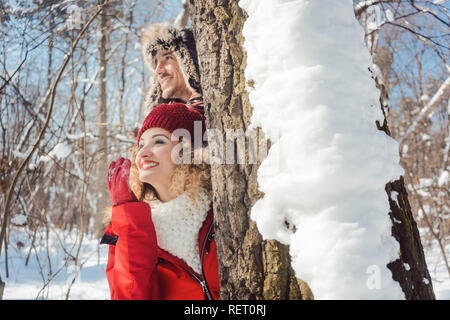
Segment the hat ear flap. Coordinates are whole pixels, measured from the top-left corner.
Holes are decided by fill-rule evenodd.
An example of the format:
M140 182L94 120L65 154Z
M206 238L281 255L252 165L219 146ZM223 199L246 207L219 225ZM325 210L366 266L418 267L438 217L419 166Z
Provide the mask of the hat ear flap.
M151 89L150 90L145 98L145 105L146 113L148 113L154 109L160 104L161 100L162 93L161 88L158 83L151 85Z
M184 47L186 51L189 56L191 61L183 61L184 68L189 75L188 79L188 83L197 93L202 94L201 86L200 81L200 74L198 58L195 39L193 32L189 29L183 29L180 31L183 41Z
M145 98L145 101L146 113L150 112L152 110L162 102L162 91L158 81L155 74L151 78L150 89Z
M196 45L194 35L191 29L183 29L180 31L183 43L191 50L195 52L196 52Z

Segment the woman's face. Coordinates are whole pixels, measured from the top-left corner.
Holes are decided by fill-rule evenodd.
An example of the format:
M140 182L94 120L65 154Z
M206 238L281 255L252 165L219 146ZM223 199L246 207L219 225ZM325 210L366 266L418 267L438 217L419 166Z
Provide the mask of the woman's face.
M139 144L139 150L136 156L136 163L139 173L139 179L143 182L150 184L156 189L167 189L170 185L173 174L177 166L172 160L171 156L173 148L178 144L178 141L170 141L171 134L167 130L160 128L150 128L144 132L141 136Z

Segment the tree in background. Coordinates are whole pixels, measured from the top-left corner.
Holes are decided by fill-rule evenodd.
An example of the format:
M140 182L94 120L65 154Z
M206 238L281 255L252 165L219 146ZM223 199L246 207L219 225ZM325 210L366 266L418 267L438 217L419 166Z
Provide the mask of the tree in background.
M443 1L409 1L386 0L382 1L355 1L355 13L366 30L366 42L374 59L373 71L382 93L381 101L389 126L387 132L399 142L399 150L401 158L401 164L405 170L405 183L411 206L411 211L421 230L422 241L429 247L433 241L437 244L450 277L449 259L445 250L448 243L450 233L449 210L449 165L448 158L450 150L449 113L450 80L448 28L450 24L448 9Z
M147 77L138 44L142 28L153 21L172 20L180 6L160 1L109 0L97 2L78 0L66 2L56 1L24 1L12 2L4 1L0 4L1 42L0 56L1 162L0 194L1 224L5 230L2 242L6 259L3 272L8 276L8 250L20 250L25 243L27 263L35 256L42 274L43 288L48 288L48 284L64 266L74 262L80 267L83 262L78 259L85 235L102 233L99 191L105 188L106 181L96 175L105 174L95 166L121 156L128 156L127 148L134 144L133 130L136 124L141 122ZM48 238L62 230L74 230L78 235L75 247L61 239L60 244L67 256L64 260L52 260ZM94 19L79 39L72 52L72 46L87 22L104 3L109 7ZM11 228L23 230L28 239L21 241L10 240ZM26 159L42 128L44 133L31 157ZM54 110L45 124L55 82L57 85L52 105ZM55 81L64 59L69 58L59 80ZM10 198L6 219L4 213L8 193ZM17 174L17 182L9 194L11 182ZM27 163L19 173L19 166L25 159ZM47 292L43 290L38 294L44 298Z

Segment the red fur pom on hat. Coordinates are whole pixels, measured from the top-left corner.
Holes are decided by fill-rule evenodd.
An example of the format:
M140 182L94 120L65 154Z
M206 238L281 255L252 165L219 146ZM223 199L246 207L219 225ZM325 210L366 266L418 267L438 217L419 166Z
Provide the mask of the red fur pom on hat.
M193 145L194 137L194 129L195 121L201 121L201 131L202 135L200 138L203 142L203 136L206 130L205 121L205 117L198 111L188 107L184 104L180 103L174 103L172 104L160 104L147 115L138 134L137 141L137 145L139 146L141 135L147 130L154 127L162 128L172 133L177 129L186 129L190 134L191 142Z

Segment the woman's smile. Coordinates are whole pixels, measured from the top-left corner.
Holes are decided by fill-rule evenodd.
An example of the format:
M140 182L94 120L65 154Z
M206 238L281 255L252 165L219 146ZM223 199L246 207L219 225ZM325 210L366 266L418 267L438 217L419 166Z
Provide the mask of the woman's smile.
M140 169L142 170L146 170L151 169L159 165L160 164L156 162L151 160L141 160L140 165Z

